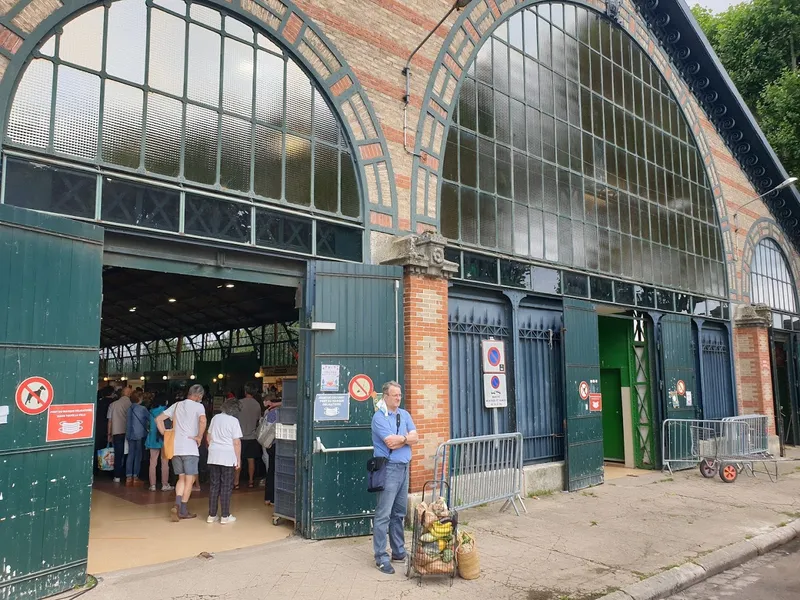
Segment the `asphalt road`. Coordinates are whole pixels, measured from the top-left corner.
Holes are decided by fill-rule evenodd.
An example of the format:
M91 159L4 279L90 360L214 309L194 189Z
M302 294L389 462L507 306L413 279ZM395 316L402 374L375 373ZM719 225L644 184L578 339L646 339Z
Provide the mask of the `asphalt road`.
M800 570L797 565L800 558L800 538L795 541L740 566L720 574L667 599L670 600L800 600Z

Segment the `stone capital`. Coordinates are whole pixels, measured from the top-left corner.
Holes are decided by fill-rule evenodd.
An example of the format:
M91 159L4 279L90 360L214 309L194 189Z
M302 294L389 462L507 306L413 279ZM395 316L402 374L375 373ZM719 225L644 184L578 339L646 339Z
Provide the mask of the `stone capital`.
M735 327L760 327L767 328L771 326L772 320L772 314L771 310L768 306L761 304L752 305L750 304L742 304L737 307L734 319L734 323Z
M408 235L394 240L389 251L389 258L381 262L384 264L404 266L406 273L448 279L458 271L458 265L445 259L444 251L446 246L446 239L438 233L432 232L423 232L425 233Z

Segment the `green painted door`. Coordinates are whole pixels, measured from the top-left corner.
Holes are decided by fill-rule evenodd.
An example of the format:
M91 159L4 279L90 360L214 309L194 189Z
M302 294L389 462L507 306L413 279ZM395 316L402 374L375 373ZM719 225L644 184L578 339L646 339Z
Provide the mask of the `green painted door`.
M308 496L302 503L301 529L307 538L320 539L371 534L376 495L367 492L366 462L372 456L371 421L374 411L373 397L361 402L348 397L349 384L357 375L366 375L373 383L376 393L380 393L384 382L396 379L402 383L402 267L347 264L318 261L310 264L305 296L303 333L306 343L302 368L307 384L299 422L305 424L301 444L304 454L302 479L308 484ZM363 396L367 391L364 378L359 378L356 396Z
M602 369L600 380L603 402L602 410L604 459L614 461L624 461L624 434L622 409L621 378L621 373L619 369Z
M665 404L665 414L667 419L682 419L689 420L697 418L697 409L695 401L695 366L691 318L681 315L667 315L661 318L661 352L663 371L663 400ZM688 423L684 426L673 425L671 429L672 435L667 441L671 459L678 462L671 463L673 470L692 468L697 464L691 458L694 454L692 450L692 439L696 434ZM683 394L679 393L681 387L685 390ZM686 461L681 461L681 457L687 457Z
M677 315L667 315L661 318L661 347L663 364L664 386L667 419L695 419L697 414L695 380L695 366L692 329L692 324L689 316ZM685 394L678 393L681 381L685 387Z
M591 392L600 392L600 377L598 320L594 305L589 302L568 298L564 298L564 330L563 343L565 360L566 444L566 455L568 490L573 491L603 483L603 433L602 412L590 412L589 400L581 397L580 387L582 382L588 384Z
M94 226L0 204L0 301L7 308L0 322L0 599L35 599L65 591L85 581L87 563L94 435L90 422L94 413L99 354L103 229ZM44 378L52 387L52 394L40 381L19 395L28 414L16 404L17 388L30 377ZM72 437L67 441L47 441L48 419L52 413L54 421L50 436ZM84 404L82 417L71 417L68 405Z

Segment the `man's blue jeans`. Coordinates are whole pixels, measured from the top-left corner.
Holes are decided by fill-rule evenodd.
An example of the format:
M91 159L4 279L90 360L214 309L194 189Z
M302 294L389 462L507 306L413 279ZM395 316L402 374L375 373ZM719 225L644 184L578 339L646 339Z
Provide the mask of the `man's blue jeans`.
M405 463L394 463L390 462L387 466L387 476L384 491L377 493L377 505L373 525L373 546L376 565L390 562L387 552L387 533L393 557L405 557L404 520L407 512L409 473L409 465Z

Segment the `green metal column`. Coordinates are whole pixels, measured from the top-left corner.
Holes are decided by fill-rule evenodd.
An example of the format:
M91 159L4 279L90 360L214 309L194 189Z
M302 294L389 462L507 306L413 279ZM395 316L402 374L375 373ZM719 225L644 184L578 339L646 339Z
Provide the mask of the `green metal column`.
M47 441L49 413L67 415L65 405L88 404L89 416L94 414L99 357L103 232L101 228L0 204L0 301L8 308L0 324L0 424L0 600L35 599L65 591L85 582L87 562L94 434L89 417L62 417L50 428L51 434L70 432L68 441ZM18 386L29 377L43 378L52 385L52 396L35 385L39 401L22 392L34 414L26 414L15 401Z

